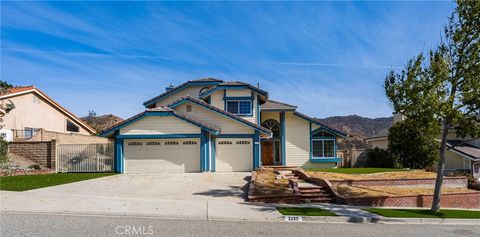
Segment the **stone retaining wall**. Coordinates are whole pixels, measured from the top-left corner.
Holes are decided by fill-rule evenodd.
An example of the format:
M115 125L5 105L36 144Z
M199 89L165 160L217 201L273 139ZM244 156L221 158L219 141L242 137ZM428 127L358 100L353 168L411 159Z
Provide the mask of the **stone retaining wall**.
M8 172L2 171L0 173L0 177L5 176L14 176L31 175L48 174L54 173L54 171L52 170L33 170L29 171L23 170L15 170L17 171L12 171Z
M332 185L336 185L343 184L351 185L374 186L402 186L407 185L411 187L431 187L435 185L436 179L430 178L420 178L416 179L394 179L372 180L350 180L334 181L330 181ZM468 177L444 177L443 186L451 188L468 188Z

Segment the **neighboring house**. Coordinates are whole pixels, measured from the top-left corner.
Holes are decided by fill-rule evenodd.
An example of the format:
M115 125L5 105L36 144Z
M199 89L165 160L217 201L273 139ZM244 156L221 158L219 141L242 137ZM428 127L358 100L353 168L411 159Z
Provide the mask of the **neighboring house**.
M445 169L448 171L461 170L465 171L472 172L475 163L480 162L480 138L458 138L454 133L450 133L447 138L447 145L446 160ZM371 146L373 148L377 147L383 149L388 149L388 129L380 131L375 135L365 139ZM394 123L401 121L405 118L399 114L394 114Z
M20 87L12 87L0 94L0 104L10 101L15 105L15 109L4 115L2 124L4 125L0 132L9 141L48 141L54 139L58 142L71 143L83 143L106 142L106 139L93 136L96 132L95 130L82 121L72 113L67 110L34 86L24 86Z
M115 139L115 171L123 173L183 172L214 172L249 171L266 165L314 167L335 167L340 160L336 154L337 139L347 136L346 134L326 126L317 120L296 111L296 106L269 100L267 92L249 84L241 82L227 82L211 78L187 81L176 87L167 87L165 92L145 102L146 110L104 131L99 135Z

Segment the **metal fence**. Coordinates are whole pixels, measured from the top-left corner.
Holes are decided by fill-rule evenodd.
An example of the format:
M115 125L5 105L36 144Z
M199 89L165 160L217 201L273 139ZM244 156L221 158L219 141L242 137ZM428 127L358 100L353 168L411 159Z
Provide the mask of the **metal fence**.
M56 166L58 172L112 172L114 165L114 155L113 144L109 143L110 144L60 144L57 148L57 162Z

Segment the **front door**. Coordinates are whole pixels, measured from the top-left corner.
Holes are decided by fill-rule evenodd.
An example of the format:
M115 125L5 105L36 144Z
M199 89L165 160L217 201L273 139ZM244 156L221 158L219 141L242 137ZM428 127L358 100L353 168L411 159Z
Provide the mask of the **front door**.
M273 153L274 155L274 150L273 141L269 140L265 140L261 142L262 163L262 165L266 166L275 164L274 163L274 159Z

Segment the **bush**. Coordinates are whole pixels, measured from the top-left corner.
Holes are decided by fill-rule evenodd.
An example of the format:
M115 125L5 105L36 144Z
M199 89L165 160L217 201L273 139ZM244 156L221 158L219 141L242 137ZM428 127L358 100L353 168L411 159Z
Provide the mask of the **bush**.
M372 149L368 149L366 154L367 156L367 163L369 167L384 168L394 168L396 167L396 163L395 158L391 155L389 151L383 149L376 148Z
M480 181L479 181L476 179L472 177L469 177L468 182L468 188L470 189L479 190L480 192Z
M8 155L7 157L8 149L8 142L2 139L0 139L0 163L4 163L4 162L8 161Z
M388 149L392 155L397 158L397 162L402 168L423 169L433 165L439 156L439 144L435 139L437 135L435 129L419 129L419 126L410 121L406 120L395 124L389 129L388 142Z
M42 168L37 164L33 164L35 165L30 165L29 168L32 169L36 170L40 170Z

